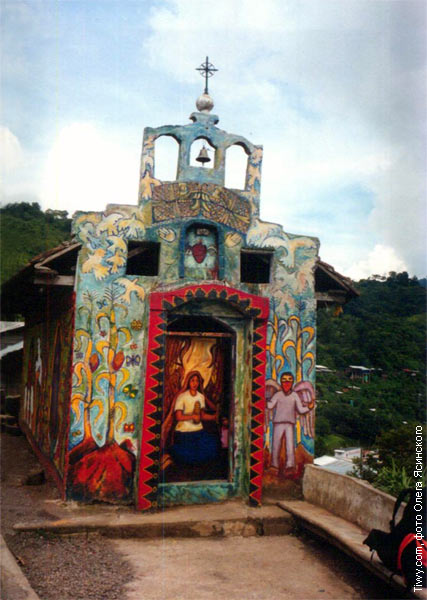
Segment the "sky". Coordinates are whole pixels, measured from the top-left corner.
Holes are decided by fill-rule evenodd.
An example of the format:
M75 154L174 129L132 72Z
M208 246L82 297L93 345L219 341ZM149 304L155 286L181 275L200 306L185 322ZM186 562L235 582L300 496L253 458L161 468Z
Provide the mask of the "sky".
M196 69L207 56L219 71L208 81L220 127L264 146L263 176L261 190L261 219L282 224L286 232L319 237L321 258L352 279L405 270L421 278L427 275L426 250L426 1L420 0L218 0L211 2L190 0L1 0L1 87L2 205L13 202L39 202L43 209L78 210L103 210L108 203L137 204L140 154L144 127L186 123L205 84ZM237 159L229 163L230 181L240 168ZM157 156L168 167L168 149L159 149Z

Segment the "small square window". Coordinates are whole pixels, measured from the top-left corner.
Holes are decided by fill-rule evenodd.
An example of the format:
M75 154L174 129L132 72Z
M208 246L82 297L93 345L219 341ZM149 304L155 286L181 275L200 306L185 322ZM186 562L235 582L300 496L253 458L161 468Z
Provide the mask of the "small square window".
M265 250L253 250L245 249L241 251L241 282L250 283L270 283L270 278L271 266L273 251Z
M128 254L126 270L127 275L157 276L159 271L160 243L144 241L130 241L128 244Z

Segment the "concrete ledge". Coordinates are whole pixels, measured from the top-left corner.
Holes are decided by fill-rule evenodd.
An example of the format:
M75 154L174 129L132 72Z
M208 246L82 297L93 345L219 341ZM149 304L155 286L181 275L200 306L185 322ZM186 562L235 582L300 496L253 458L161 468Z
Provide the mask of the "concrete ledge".
M303 480L303 496L306 501L324 508L350 522L354 523L363 529L369 531L374 528L389 532L389 523L392 517L395 498L375 488L366 482L349 476L337 473L312 465L306 465Z
M31 587L27 579L18 565L14 557L8 548L2 535L0 535L1 569L1 596L3 600L39 600L38 596Z
M18 523L14 525L14 531L35 531L59 535L82 534L99 534L112 538L202 537L252 536L259 535L279 535L288 534L293 526L292 518L276 506L268 506L257 509L250 509L244 506L238 507L225 504L217 506L187 507L162 513L146 514L134 513L79 516L52 521L37 521L26 523Z
M408 594L402 577L395 575L385 567L377 557L371 558L371 553L368 548L363 542L367 535L367 531L355 524L335 515L323 508L309 502L308 501L281 501L277 505L292 515L296 521L314 533L320 536L346 553L376 575L400 591L405 593L407 597L413 597L427 600L427 588L421 591Z

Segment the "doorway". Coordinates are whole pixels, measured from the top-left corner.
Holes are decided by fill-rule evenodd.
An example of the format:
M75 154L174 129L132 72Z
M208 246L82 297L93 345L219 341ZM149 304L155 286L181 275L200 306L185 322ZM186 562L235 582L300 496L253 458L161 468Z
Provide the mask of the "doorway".
M166 337L161 437L160 478L161 483L177 483L201 481L231 481L232 466L233 428L234 423L232 395L234 370L233 363L234 331L216 318L204 316L174 315L167 328Z
M261 504L263 460L263 443L265 400L265 379L267 322L269 311L269 300L222 284L205 283L151 293L144 378L145 382L141 429L136 504L140 510L156 509L160 506L183 504L201 504L221 501L235 497L246 498L251 505ZM224 469L224 462L219 461L220 479L197 479L201 475L187 472L185 481L168 481L167 468L161 469L165 453L162 449L162 441L167 450L171 448L165 424L169 411L164 407L165 381L173 378L174 374L165 370L168 339L180 337L222 339L223 369L215 369L223 378L219 415L229 414L228 448L224 453L228 458L228 466ZM179 378L176 373L175 395L184 385L182 372ZM207 477L219 476L211 471ZM207 396L211 399L208 381Z

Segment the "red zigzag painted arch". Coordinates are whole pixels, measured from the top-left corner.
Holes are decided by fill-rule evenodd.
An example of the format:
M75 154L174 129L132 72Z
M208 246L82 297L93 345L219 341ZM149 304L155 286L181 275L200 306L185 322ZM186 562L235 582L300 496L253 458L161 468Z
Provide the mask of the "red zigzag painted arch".
M253 295L227 286L214 284L203 284L184 287L172 291L151 293L150 306L144 405L142 421L137 506L141 510L156 509L158 504L158 493L162 407L163 378L165 339L168 312L187 302L213 300L224 302L229 304L253 320L252 379L251 426L249 478L249 503L254 506L261 504L263 465L263 440L265 405L265 384L266 338L269 303L268 298Z

